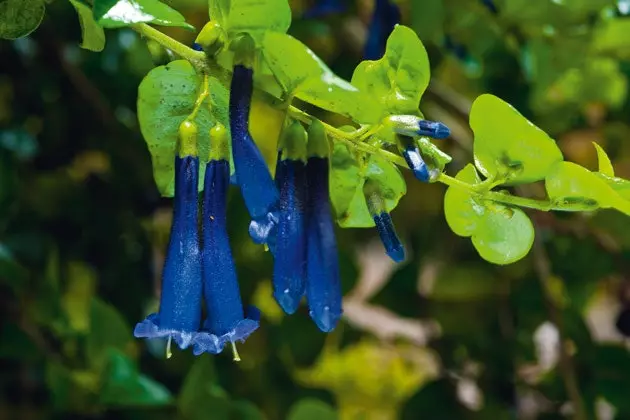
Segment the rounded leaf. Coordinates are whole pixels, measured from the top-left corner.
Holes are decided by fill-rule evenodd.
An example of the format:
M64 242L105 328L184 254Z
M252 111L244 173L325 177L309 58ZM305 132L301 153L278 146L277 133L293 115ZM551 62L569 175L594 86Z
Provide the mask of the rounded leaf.
M480 172L487 177L505 178L508 184L515 184L533 182L543 179L554 164L563 160L562 153L553 140L547 134L524 117L508 103L493 95L483 94L474 101L470 114L470 125L474 133L474 152L476 165Z

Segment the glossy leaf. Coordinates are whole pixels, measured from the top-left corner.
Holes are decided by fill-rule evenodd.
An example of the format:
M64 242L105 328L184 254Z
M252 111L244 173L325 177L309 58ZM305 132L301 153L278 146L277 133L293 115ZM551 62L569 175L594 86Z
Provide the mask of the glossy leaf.
M142 133L152 157L154 177L161 195L172 197L174 190L174 155L176 148L179 126L192 111L197 97L200 92L202 79L198 76L190 63L184 60L178 60L154 69L144 78L139 87L138 98L138 117ZM216 121L221 122L225 127L229 127L228 112L228 91L217 79L210 77L209 82L210 89L209 106L201 106L195 120L199 132L198 143L198 156L209 156L209 136L203 133L208 133ZM205 171L205 159L200 159L199 189L202 190Z
M115 28L127 26L139 23L150 23L158 25L182 27L193 30L195 28L186 22L184 16L169 6L157 0L95 0L93 10L94 19L103 27L108 28Z
M430 71L428 56L423 44L412 29L398 24L388 39L385 55L380 60L372 61L363 61L356 67L351 82L362 91L374 96L380 104L381 118L388 114L406 114L417 115L420 100L429 83ZM378 120L363 119L358 122L367 123L373 123Z
M444 198L444 210L447 222L452 231L460 236L470 237L474 246L482 258L495 264L510 264L522 258L529 252L534 240L534 228L528 216L521 210L482 200L475 197L465 190L450 186ZM477 184L481 181L474 166L469 164L457 174L456 178L470 184Z
M475 163L480 172L487 177L497 177L501 179L508 179L506 183L513 184L532 182L543 179L554 164L563 160L562 154L555 142L543 131L530 122L508 103L493 95L485 94L480 96L474 101L470 114L470 125L474 133L474 147Z
M614 208L626 214L630 214L630 202L617 193L606 181L596 174L577 164L570 162L561 162L553 167L545 179L545 186L550 199L566 205L574 205L575 211L583 211L594 210L598 208Z
M261 42L264 36L266 31L285 33L288 29L291 23L291 11L289 4L286 0L272 0L262 1L240 0L209 0L209 11L211 19L217 20L230 37L243 32L250 34L257 42Z
M0 38L9 39L16 39L27 35L34 31L40 24L45 14L45 5L44 0L5 0L0 3Z
M366 157L362 155L357 156L348 150L344 144L336 143L331 155L331 200L339 226L346 227L370 227L375 226L374 221L368 209L363 192L363 185L367 179L372 180L384 202L386 212L391 212L397 205L399 200L406 192L406 184L398 168L381 157L377 155Z
M92 9L88 6L78 0L70 0L71 4L75 7L78 15L82 31L82 40L81 47L88 50L99 52L103 50L105 45L105 34L103 28L96 23L93 16Z
M337 413L331 406L320 400L308 398L305 398L295 403L291 408L287 417L288 420L334 420L338 419Z
M286 34L273 32L266 32L263 42L263 51L265 62L282 87L284 91L304 101L335 113L348 116L359 121L367 120L374 121L380 116L380 105L369 96L333 73L324 62L307 47L298 40Z
M615 177L614 170L610 159L603 148L596 143L594 141L593 144L596 149L597 154L598 158L598 172L609 177Z

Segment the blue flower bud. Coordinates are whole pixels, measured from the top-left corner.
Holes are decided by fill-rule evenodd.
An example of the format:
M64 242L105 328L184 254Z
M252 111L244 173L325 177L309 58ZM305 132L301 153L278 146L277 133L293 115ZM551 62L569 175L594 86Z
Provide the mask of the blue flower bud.
M407 145L402 151L403 156L414 175L418 180L425 182L429 182L430 178L429 170L421 155L418 147L414 145Z
M450 136L450 129L444 124L440 122L436 122L422 119L414 115L394 115L385 119L384 123L389 126L397 134L411 137L418 136L422 136L431 137L437 139L444 139Z
M244 340L259 327L259 313L254 307L248 314L248 318L244 318L243 307L226 226L226 210L227 192L229 187L230 171L228 155L222 159L212 160L207 164L204 182L204 191L202 220L203 240L202 258L203 292L206 305L207 317L203 325L203 331L196 335L194 341L194 354L198 355L205 352L216 354L222 351L225 344Z
M400 12L397 5L392 3L388 0L375 0L375 7L369 27L366 43L364 49L364 60L377 60L381 58L385 52L387 39L394 28L401 20Z
M276 183L280 192L279 217L274 243L272 250L274 254L274 270L273 275L274 297L285 312L291 314L296 311L304 292L306 276L306 248L307 244L306 229L306 212L307 190L305 157L306 159L306 132L299 122L294 122L284 129L280 141L282 152L276 168Z
M374 221L381 240L388 256L396 262L402 262L405 258L405 253L404 248L395 230L390 214L386 211L383 199L379 196L375 186L368 180L364 187L364 192L366 199L368 209Z
M241 190L246 206L253 221L254 228L250 228L250 234L257 243L265 243L267 233L272 229L275 218L273 214L277 209L279 194L267 166L261 153L255 144L249 132L249 121L250 105L253 89L253 70L243 65L235 65L231 85L229 110L232 139L232 151L236 173L236 179Z
M143 321L137 324L134 330L134 336L140 338L170 338L182 349L188 348L199 328L201 313L202 284L198 230L198 182L199 160L196 154L196 128L191 122L184 122L180 128L180 140L179 151L175 158L175 189L172 227L162 276L161 295L159 312L150 315Z
M203 51L203 47L198 43L197 42L193 42L192 45L192 49L196 51Z

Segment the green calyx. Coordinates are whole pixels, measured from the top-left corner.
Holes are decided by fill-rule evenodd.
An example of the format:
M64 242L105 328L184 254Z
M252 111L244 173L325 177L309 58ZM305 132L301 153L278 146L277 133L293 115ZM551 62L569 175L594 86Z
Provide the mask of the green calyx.
M214 55L222 49L223 49L227 41L227 34L218 22L214 21L209 21L203 28L197 37L195 42L202 46L205 53L209 55Z
M380 194L379 188L378 184L369 179L363 184L363 192L367 206L369 212L372 217L380 214L386 211L385 204Z
M230 151L228 131L224 125L218 122L212 127L209 133L210 137L209 161L214 161L223 160L230 161Z
M328 158L330 154L329 142L326 133L324 125L318 120L313 120L307 132L308 136L307 153L308 157Z
M307 158L307 134L302 124L296 121L292 121L284 128L280 136L279 149L281 152L281 160L289 160L306 162Z
M254 39L248 34L244 33L235 38L230 44L230 48L234 53L234 65L242 65L249 68L253 68L256 54L256 47Z
M192 156L194 157L198 155L197 142L198 130L197 126L193 121L185 120L180 124L178 132L178 141L177 152L181 158L188 156Z

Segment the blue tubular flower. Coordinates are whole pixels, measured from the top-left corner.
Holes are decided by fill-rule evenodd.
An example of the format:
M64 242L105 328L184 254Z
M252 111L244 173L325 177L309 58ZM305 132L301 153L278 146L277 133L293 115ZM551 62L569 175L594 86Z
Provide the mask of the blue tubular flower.
M215 354L221 352L226 343L232 343L235 360L239 360L233 343L245 340L259 325L259 313L254 307L248 314L248 318L244 318L243 308L235 269L226 228L226 204L230 175L228 138L226 129L218 123L211 131L211 144L210 159L206 167L204 182L204 191L202 221L203 239L202 260L203 292L206 305L207 317L203 325L203 331L196 335L194 342L194 354L198 355L207 352Z
M444 139L450 136L450 129L444 124L440 122L436 122L422 119L414 115L396 115L388 117L384 122L391 127L395 133L407 136L422 136L431 137L437 139Z
M346 7L341 0L319 0L315 2L315 5L303 13L302 18L307 19L311 19L325 16L331 14L341 13L345 11Z
M276 167L276 182L280 191L279 218L273 251L275 259L273 277L274 297L285 312L291 314L296 311L304 293L306 274L306 248L307 244L305 207L307 196L306 171L306 132L300 123L294 121L283 130L280 141L282 153Z
M493 0L481 0L481 3L493 14L498 14L498 10Z
M201 270L198 231L198 178L199 162L196 144L197 130L193 123L186 121L180 127L180 141L178 153L175 157L175 188L173 218L169 243L163 271L160 307L159 312L150 315L143 321L137 324L134 330L134 336L140 338L166 338L174 340L181 349L188 348L199 328L201 313L201 299L202 293Z
M309 307L309 314L321 331L330 332L335 328L342 313L342 297L336 241L334 230L329 194L329 147L323 125L318 121L314 121L308 131L308 158L306 172L308 188L307 215L307 268L306 295Z
M236 178L252 221L250 228L250 235L256 243L266 243L268 235L277 221L275 213L279 195L269 170L260 151L255 144L249 132L249 120L250 106L253 90L253 70L242 64L235 64L230 89L229 115L232 140L232 151L236 173Z
M374 185L368 180L364 186L364 193L369 211L375 223L381 240L388 256L396 262L402 262L405 257L405 253L404 248L396 232L390 215L386 210L383 200L379 195Z
M422 156L418 146L414 138L401 135L397 135L398 146L409 167L417 179L424 182L428 182L437 175L438 175L440 171L435 169L431 170L429 169Z
M381 58L385 51L387 38L394 28L400 21L401 17L397 5L393 4L388 0L375 0L375 7L368 30L368 34L364 50L364 60L376 60Z

